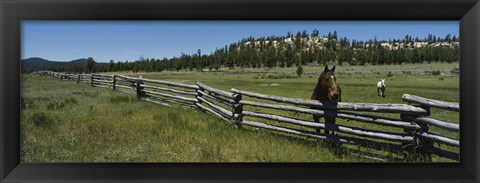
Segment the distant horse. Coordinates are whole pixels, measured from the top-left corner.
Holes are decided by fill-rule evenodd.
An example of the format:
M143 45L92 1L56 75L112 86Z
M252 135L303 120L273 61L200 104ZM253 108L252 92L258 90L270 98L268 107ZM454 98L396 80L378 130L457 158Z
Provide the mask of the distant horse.
M317 84L310 99L313 100L317 100L321 102L332 102L334 103L341 102L341 89L336 83L336 79L334 74L335 66L330 70L329 70L327 65L326 65L323 72L319 76ZM335 124L335 117L325 117L325 123L328 124ZM321 117L317 115L313 115L313 118L315 122L319 122L320 118ZM329 136L329 130L325 129L325 134Z
M385 79L380 79L382 80L378 82L377 85L377 94L382 97L385 97L385 90L386 86L385 83Z

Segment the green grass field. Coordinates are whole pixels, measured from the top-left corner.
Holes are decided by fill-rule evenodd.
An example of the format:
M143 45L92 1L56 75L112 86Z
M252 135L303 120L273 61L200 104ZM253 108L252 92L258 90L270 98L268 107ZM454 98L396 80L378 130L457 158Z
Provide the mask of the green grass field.
M339 149L333 150L326 143L287 136L267 131L250 128L239 129L205 113L189 108L161 106L136 99L136 95L71 82L67 82L48 76L22 75L22 117L21 156L22 162L369 162L376 161L355 155L361 152L401 158L386 152L344 145ZM342 102L363 103L402 103L401 96L406 93L439 100L455 102L459 102L459 76L393 75L389 77L385 76L337 76L337 82L342 88ZM197 81L216 88L228 91L233 88L272 95L308 99L313 91L318 75L305 75L299 78L293 76L293 71L291 76L268 74L231 74L200 72L123 73L127 75L193 84ZM403 132L395 128L337 119L337 124L394 132ZM432 109L432 117L457 124L459 120L458 113ZM387 87L385 98L377 97L376 84L381 78L385 78ZM291 112L271 110L245 106L245 110L265 112L288 116L294 116ZM458 139L459 134L432 128L432 132ZM452 160L433 155L433 162L452 162ZM311 116L299 114L298 118L311 120ZM274 124L263 119L245 118L251 120ZM442 146L445 149L458 153L458 149ZM385 116L399 118L398 114L390 114ZM317 69L308 66L306 70ZM255 99L244 97L250 101ZM343 69L338 66L337 71Z

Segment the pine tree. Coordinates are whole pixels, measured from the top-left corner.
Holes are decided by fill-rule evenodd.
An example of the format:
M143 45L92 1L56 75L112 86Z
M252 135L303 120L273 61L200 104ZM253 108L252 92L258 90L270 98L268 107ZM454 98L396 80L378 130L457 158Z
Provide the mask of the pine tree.
M319 31L316 29L315 28L312 32L311 37L318 37L319 35Z
M109 63L109 71L112 72L115 70L115 64L113 60L110 60Z
M86 60L86 70L89 74L90 73L94 72L95 64L96 64L95 60L91 57L88 57Z
M272 68L276 66L276 58L275 49L272 47L270 47L267 52L265 60L265 66L269 68Z

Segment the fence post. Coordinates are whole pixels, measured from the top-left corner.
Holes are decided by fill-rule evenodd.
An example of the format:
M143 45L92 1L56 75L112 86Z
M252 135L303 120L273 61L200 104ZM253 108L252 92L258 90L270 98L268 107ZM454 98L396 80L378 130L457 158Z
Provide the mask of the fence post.
M198 86L200 87L196 90L197 94L196 97L202 97L202 94L198 91L202 91L203 93L204 89L197 84L197 86ZM197 99L197 103L200 104L202 103L202 101ZM201 108L197 106L198 111L199 110L203 110Z
M112 90L115 90L116 88L116 75L112 75Z
M137 99L138 97L139 99L145 96L145 92L143 91L142 91L144 87L142 86L143 82L144 81L138 80L137 79L135 84L136 86Z
M235 126L239 127L237 128L242 128L243 114L242 116L243 110L243 105L239 103L242 98L241 94L235 94L239 96L240 97L233 97L235 98L235 102L232 106L232 118L234 121ZM235 117L235 114L237 114L237 117Z
M429 131L429 126L426 124L422 123L415 123L418 125L422 128L414 130L410 129L404 129L405 132L413 137L414 141L413 143L402 143L402 149L407 152L412 154L410 154L406 159L414 160L417 159L424 159L430 161L432 160L432 155L431 150L433 147L433 141L426 139L420 137L420 134L424 133ZM419 115L400 114L400 117L402 121L410 121L414 124L415 119L423 116ZM430 108L427 106L417 106L425 109L429 112L426 116L430 116Z
M94 87L94 74L91 74L91 86Z

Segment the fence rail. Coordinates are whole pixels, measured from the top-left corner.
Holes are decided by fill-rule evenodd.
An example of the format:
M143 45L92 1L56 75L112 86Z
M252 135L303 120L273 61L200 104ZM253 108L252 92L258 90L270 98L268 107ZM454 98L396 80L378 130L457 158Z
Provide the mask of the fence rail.
M327 110L350 110L355 111L378 112L396 113L415 114L427 114L428 111L419 107L412 106L403 104L382 104L360 103L348 103L342 102L336 103L322 102L315 100L309 100L303 99L274 96L245 91L239 90L234 88L230 90L233 91L232 92L251 97L285 103L313 107L320 109Z
M101 87L131 93L136 93L137 97L146 101L165 106L179 105L192 107L214 115L227 122L232 123L239 127L246 126L265 129L286 134L316 139L321 139L338 143L358 145L379 150L397 153L411 152L424 156L434 154L459 161L459 154L450 150L435 146L434 143L442 144L456 148L460 147L459 140L449 137L430 132L429 126L434 126L441 130L445 130L458 133L460 128L458 124L454 124L429 117L431 108L459 112L460 108L458 103L447 102L425 98L413 95L405 94L401 97L406 104L345 103L347 102L332 103L310 100L269 95L240 90L233 88L229 91L225 91L211 87L199 82L195 84L189 84L119 75L83 74L69 74L47 71L38 71L33 74L50 75L64 80L90 84L95 87ZM353 123L341 124L318 122L300 117L298 113L317 116L344 119ZM400 119L382 116L381 114L400 114ZM319 129L335 131L335 135L321 133ZM287 114L294 114L293 118ZM387 128L378 128L383 125Z
M459 112L460 108L458 103L448 102L441 101L437 100L429 99L417 96L406 94L405 93L402 97L403 101L418 104L425 106L437 108L447 110L458 112Z

